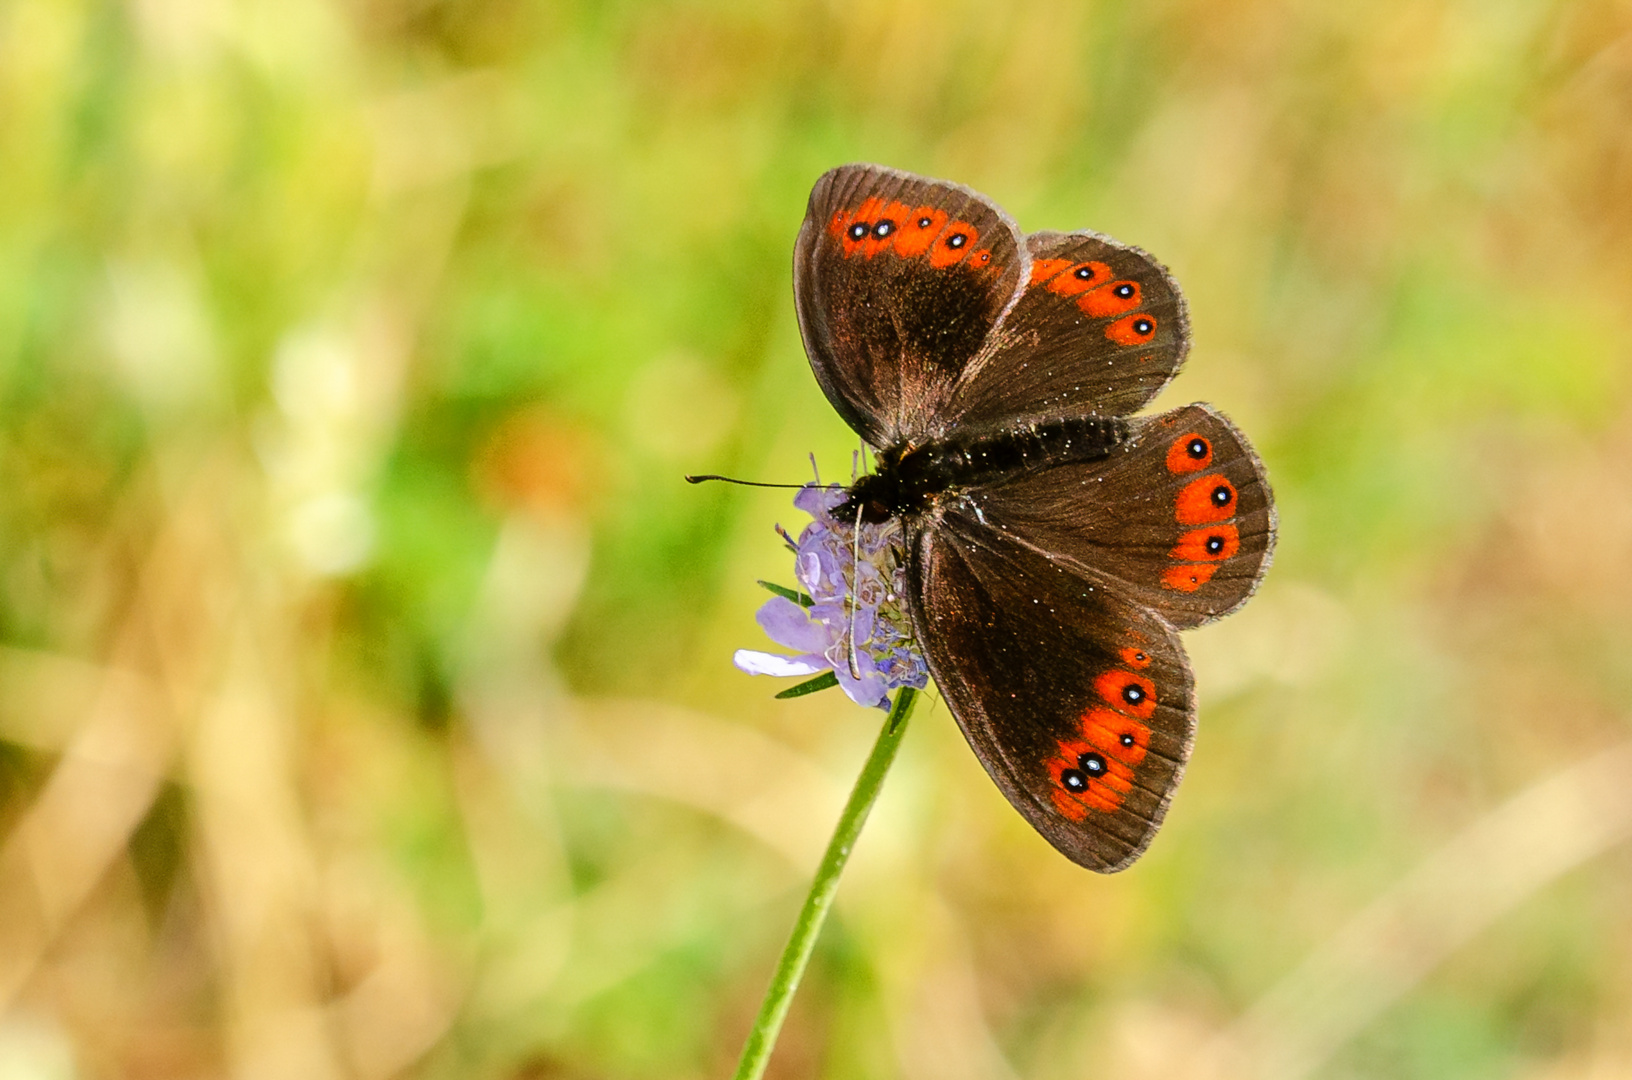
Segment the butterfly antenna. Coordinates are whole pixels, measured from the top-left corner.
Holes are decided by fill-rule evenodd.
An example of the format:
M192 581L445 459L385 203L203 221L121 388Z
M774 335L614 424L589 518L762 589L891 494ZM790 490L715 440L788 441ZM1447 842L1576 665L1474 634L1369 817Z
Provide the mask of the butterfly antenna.
M796 489L808 486L804 484L789 484L754 482L713 474L701 474L697 475L687 474L684 478L688 483L697 484L709 481L719 481L744 486L749 486L765 488L775 488Z
M852 573L851 588L847 591L848 611L848 644L847 657L851 678L859 681L860 676L855 637L856 591L859 586L859 544L864 504L858 504L852 540Z

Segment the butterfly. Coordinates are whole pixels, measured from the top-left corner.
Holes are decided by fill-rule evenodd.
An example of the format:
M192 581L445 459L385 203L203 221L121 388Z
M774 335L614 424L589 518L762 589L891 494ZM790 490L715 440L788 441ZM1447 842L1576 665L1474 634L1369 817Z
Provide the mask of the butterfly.
M1275 508L1263 466L1244 436L1225 416L1204 403L1135 417L1178 371L1191 340L1186 303L1167 270L1142 251L1093 232L1022 234L1000 207L967 187L873 165L846 165L824 174L814 186L795 248L794 283L799 326L816 379L837 412L874 450L875 471L853 482L833 516L865 523L901 522L911 622L934 680L977 757L1008 800L1039 833L1074 862L1101 873L1124 869L1149 847L1192 751L1196 722L1194 678L1178 633L1236 610L1252 595L1268 567L1275 537Z

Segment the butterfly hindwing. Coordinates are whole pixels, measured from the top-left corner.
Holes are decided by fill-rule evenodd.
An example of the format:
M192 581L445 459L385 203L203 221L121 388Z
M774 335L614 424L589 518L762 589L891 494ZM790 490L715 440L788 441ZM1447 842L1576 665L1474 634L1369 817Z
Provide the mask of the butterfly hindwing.
M1016 227L1000 209L970 189L875 166L853 165L832 170L816 182L796 245L794 271L795 297L801 331L817 380L840 415L874 447L889 446L930 433L951 389L1015 297L1030 264Z
M912 535L912 606L930 670L971 746L1000 789L1032 826L1073 861L1100 872L1118 871L1139 856L1156 832L1189 754L1194 730L1193 683L1176 631L1161 618L979 521L966 505L946 507L937 523Z
M1087 412L1105 416L1125 416L1147 403L1178 370L1186 355L1189 339L1187 307L1176 284L1160 264L1140 250L1090 232L1064 234L1044 232L1025 237L1031 259L1026 288L975 361L966 368L947 411L950 420L973 425L1011 422L1018 418Z
M1121 596L1154 610L1178 628L1190 628L1235 610L1254 592L1272 554L1275 527L1272 497L1261 461L1238 429L1225 417L1206 405L1197 404L1132 422L1131 436L1104 461L1062 465L1014 476L969 494L984 521L1059 562L1104 576Z

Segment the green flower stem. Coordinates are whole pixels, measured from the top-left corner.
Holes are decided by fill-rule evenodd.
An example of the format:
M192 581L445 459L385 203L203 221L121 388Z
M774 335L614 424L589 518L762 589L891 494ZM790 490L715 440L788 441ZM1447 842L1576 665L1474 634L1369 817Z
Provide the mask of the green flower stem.
M907 686L900 690L872 750L859 775L826 850L743 1049L733 1080L758 1080L764 1072L797 987L812 954L819 933L833 901L842 872L897 753L918 692Z

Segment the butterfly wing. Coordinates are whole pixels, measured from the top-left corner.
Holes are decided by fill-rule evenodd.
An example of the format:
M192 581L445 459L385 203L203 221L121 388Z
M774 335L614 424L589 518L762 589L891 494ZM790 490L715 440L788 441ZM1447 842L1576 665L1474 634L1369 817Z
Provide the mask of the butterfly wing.
M1207 405L1197 404L1131 422L1131 436L1105 460L1018 474L966 496L981 520L1068 568L1102 577L1120 596L1155 611L1179 629L1193 627L1233 611L1248 599L1268 568L1275 535L1274 502L1262 464L1242 433L1225 417Z
M1140 250L1091 232L1028 235L1029 269L1024 290L977 358L965 367L947 410L947 419L975 425L1012 422L1025 417L1089 412L1104 416L1129 415L1153 398L1181 366L1189 345L1188 309L1176 284L1160 264Z
M1274 537L1273 501L1256 456L1228 420L1202 405L1131 423L1131 437L1102 462L1017 471L1002 481L946 495L923 516L907 515L912 616L931 671L981 762L1023 816L1070 859L1097 871L1121 870L1149 846L1188 757L1194 733L1194 683L1175 628L1199 624L1244 602L1266 567ZM1003 430L1034 420L1082 415L1126 416L1148 402L1182 365L1190 337L1185 302L1166 271L1146 254L1093 233L1021 235L999 208L968 188L872 166L836 168L817 181L796 246L794 283L801 330L818 382L840 415L873 446L883 449L943 438L956 428Z
M1062 565L979 520L968 504L954 503L914 533L909 561L913 613L929 668L973 749L1002 792L1034 828L1074 862L1102 873L1123 869L1145 850L1157 829L1191 750L1195 721L1192 677L1176 632L1164 619L1104 587L1104 582Z
M931 435L953 386L1015 297L1031 266L1015 225L998 207L968 188L871 165L849 165L828 172L815 184L795 249L794 286L800 328L817 380L840 415L873 446L882 448Z

